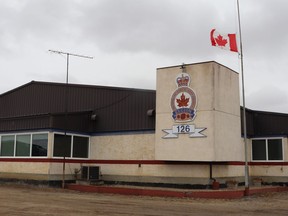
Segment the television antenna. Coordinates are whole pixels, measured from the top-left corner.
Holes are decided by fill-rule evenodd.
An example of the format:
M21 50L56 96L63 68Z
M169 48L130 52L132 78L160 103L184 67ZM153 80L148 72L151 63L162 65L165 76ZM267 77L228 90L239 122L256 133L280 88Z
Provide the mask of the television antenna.
M90 56L76 54L67 52L60 51L54 50L47 50L50 52L62 55L66 55L66 62L67 60L66 67L66 80L65 97L65 126L64 130L65 142L67 141L67 125L68 107L68 94L69 70L69 57L71 56L83 58L92 59L94 58ZM65 188L65 159L66 155L64 151L63 152L63 165L62 182L62 188Z
M89 56L76 54L67 52L60 51L54 50L47 50L50 52L62 55L66 55L67 63L66 68L67 66L66 71L66 84L68 84L69 70L69 57L72 56L83 58L93 59L93 57Z

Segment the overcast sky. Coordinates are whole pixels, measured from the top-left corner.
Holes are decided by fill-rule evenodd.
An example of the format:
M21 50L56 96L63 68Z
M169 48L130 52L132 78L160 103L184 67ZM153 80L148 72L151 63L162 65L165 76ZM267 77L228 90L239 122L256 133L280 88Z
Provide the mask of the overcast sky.
M65 82L66 78L66 56L54 54L47 51L50 49L90 56L94 56L94 60L74 57L70 57L69 83L117 86L150 89L156 89L156 68L207 61L216 61L240 73L240 61L237 53L227 51L211 46L209 35L212 28L216 28L219 33L238 33L236 0L0 0L0 65L1 77L0 94L32 81ZM246 107L250 109L288 113L288 30L287 26L288 16L288 0L239 0L243 43Z

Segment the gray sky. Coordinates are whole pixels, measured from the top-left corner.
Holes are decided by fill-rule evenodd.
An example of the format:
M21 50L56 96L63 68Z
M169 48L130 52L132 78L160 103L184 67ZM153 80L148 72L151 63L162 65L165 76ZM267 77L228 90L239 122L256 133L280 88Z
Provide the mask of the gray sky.
M94 60L70 57L69 82L83 84L103 85L151 89L156 89L156 68L177 65L184 63L193 63L214 60L238 72L240 71L240 63L237 53L227 51L211 46L209 35L212 28L216 28L219 33L238 33L236 0L0 0L0 65L1 77L0 94L32 81L65 82L66 76L66 57L48 52L49 49L93 56ZM288 0L240 0L242 34L244 57L244 65L246 104L247 108L266 111L271 111L288 113L288 71L288 31L286 24L288 17Z

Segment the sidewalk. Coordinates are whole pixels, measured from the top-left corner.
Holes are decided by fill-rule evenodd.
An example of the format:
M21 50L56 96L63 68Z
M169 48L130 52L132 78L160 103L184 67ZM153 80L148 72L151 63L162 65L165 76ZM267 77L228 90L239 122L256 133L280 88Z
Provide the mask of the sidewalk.
M232 199L241 198L245 196L245 187L239 187L236 189L226 189L228 188L216 190L205 189L201 190L183 189L166 188L150 187L127 186L121 185L100 185L102 186L92 185L69 184L65 186L67 189L85 192L104 193L115 194L128 195L149 196L168 197L187 198L224 199ZM248 196L264 193L273 192L279 192L288 191L288 187L278 186L263 186L259 187L250 187L247 192Z

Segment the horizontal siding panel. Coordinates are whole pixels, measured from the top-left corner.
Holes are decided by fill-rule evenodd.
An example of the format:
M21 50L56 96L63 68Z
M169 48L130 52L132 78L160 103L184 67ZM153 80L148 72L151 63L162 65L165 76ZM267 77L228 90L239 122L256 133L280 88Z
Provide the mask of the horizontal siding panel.
M65 107L67 102L67 110L70 113L79 112L88 112L97 114L97 120L91 123L90 117L85 117L84 123L80 123L83 126L75 128L92 132L102 132L140 130L155 130L155 119L146 115L148 109L154 109L156 105L156 92L152 90L143 90L124 88L93 86L80 85L38 82L32 82L25 85L0 96L1 107L0 108L0 118L12 118L24 116L32 116L57 113L63 113L66 111ZM69 123L79 125L79 120L69 115ZM39 119L35 118L34 127L45 127L39 123ZM26 122L28 128L32 127ZM57 124L60 125L59 121Z

